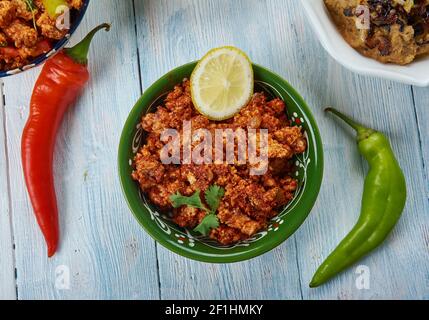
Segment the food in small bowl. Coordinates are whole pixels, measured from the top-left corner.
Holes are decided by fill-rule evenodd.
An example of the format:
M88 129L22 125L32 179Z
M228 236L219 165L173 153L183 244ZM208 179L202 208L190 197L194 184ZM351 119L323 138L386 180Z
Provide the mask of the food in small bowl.
M41 63L51 54L58 50L65 44L80 22L86 10L89 0L0 0L0 77L11 75L27 69Z
M294 197L298 186L298 180L292 176L295 172L293 159L307 150L307 141L301 127L292 124L285 112L285 103L279 98L269 98L265 92L255 93L250 101L240 112L230 119L222 121L212 121L195 109L191 98L190 81L186 79L167 94L163 104L159 106L152 112L144 115L141 123L146 139L134 159L133 164L135 168L132 175L148 198L160 211L171 214L171 220L180 227L194 230L210 216L210 211L205 208L206 202L219 201L213 218L218 220L205 235L223 245L230 245L250 238L259 232L266 229L271 219L275 218ZM206 163L172 164L164 164L161 155L165 144L161 142L162 131L171 127L182 133L187 122L191 125L193 130L206 129L214 138L216 130L223 135L241 130L244 144L248 143L249 130L266 129L268 133L268 152L269 164L265 173L260 175L252 175L250 161L239 162L237 158L229 164L221 160L217 163L211 160ZM210 143L210 154L215 154L216 143ZM226 148L226 142L222 141L217 150ZM191 205L189 198L196 199L197 205ZM214 193L215 199L209 198ZM237 144L235 152L239 152ZM192 148L192 153L198 145ZM179 200L185 204L180 205Z
M323 175L323 159L322 146L317 127L309 110L302 99L287 82L264 68L249 63L252 73L236 71L242 67L236 62L243 59L224 59L222 65L214 66L213 61L207 63L208 68L200 69L207 56L198 63L192 63L178 68L167 74L146 91L129 116L122 135L119 150L119 171L124 192L131 209L142 226L160 243L178 254L201 261L220 263L242 261L269 251L284 241L295 232L308 215L318 195ZM266 130L267 166L264 171L263 161L254 163L250 161L251 147L241 154L244 145L251 145L249 133L255 133L256 156L263 155L263 130ZM245 105L225 119L230 109L224 107L232 105L248 95L250 89L252 93L244 100ZM237 137L231 147L227 147L228 133L241 132L243 140ZM196 154L197 162L186 158L186 140L193 159ZM189 125L193 129L189 137L186 132ZM252 75L252 85L247 82L249 73ZM249 156L246 160L240 159L240 154ZM234 94L229 88L226 95L223 89L233 87ZM164 130L171 130L169 135L163 135ZM172 133L178 132L178 141ZM210 68L219 72L206 72ZM171 163L165 163L166 157Z
M363 55L381 62L402 65L407 65L419 57L429 54L429 0L324 0L325 4L329 11L331 16L345 40L354 48Z

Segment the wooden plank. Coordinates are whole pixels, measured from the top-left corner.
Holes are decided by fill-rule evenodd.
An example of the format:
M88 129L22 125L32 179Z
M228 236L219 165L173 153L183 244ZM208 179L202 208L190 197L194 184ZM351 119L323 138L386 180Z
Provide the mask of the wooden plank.
M92 27L107 20L114 24L110 34L99 34L94 41L90 56L90 67L93 78L84 94L73 109L66 116L58 138L55 166L56 185L61 216L61 245L59 253L51 260L47 260L45 245L32 213L24 186L20 161L20 136L27 117L30 94L39 70L34 70L4 81L7 94L6 116L11 184L13 225L15 233L18 294L20 299L150 299L159 297L154 241L144 234L128 210L121 192L117 171L117 150L120 133L129 111L140 94L135 31L133 24L133 1L116 0L112 1L92 1L85 19L73 39L81 39ZM69 274L70 284L67 290L67 281L60 281Z
M324 140L326 159L325 181L316 207L308 220L293 238L272 252L251 261L230 265L211 265L194 262L175 255L162 248L158 248L161 294L158 287L156 255L153 243L135 222L125 205L116 176L116 151L121 127L140 90L131 1L116 0L100 2L93 1L90 10L75 39L79 38L97 23L109 19L115 24L110 35L97 37L91 56L93 80L73 111L67 115L58 141L56 167L57 187L62 216L63 236L61 251L53 260L46 260L44 244L34 220L23 184L20 162L20 135L26 118L28 101L37 70L6 80L7 104L5 110L13 226L15 232L18 293L20 299L43 298L119 298L226 299L243 298L266 299L314 299L429 298L428 219L428 174L427 107L428 95L425 89L415 89L415 99L419 131L410 87L354 75L341 67L329 58L318 43L304 17L298 2L275 0L159 0L135 1L142 80L145 88L166 72L179 65L197 59L212 47L228 44L237 45L247 51L254 61L278 72L292 83L309 103L318 121ZM388 134L406 174L409 186L409 200L403 218L387 243L360 263L369 266L371 273L370 290L357 290L355 267L320 289L310 290L307 285L315 269L352 226L358 211L366 165L359 158L351 136L322 113L322 107L328 104L334 105ZM13 263L13 255L2 254L0 262L9 272L0 275L0 297L14 298ZM57 290L55 271L64 272L64 267L69 267L71 280L70 290ZM11 237L2 231L9 218L3 211L0 215L0 250L10 251ZM6 187L1 185L0 206L7 208ZM6 167L2 166L0 174L1 181L7 181ZM4 157L5 149L0 148L0 157Z
M0 160L3 165L0 166L0 230L0 270L3 270L0 273L0 300L12 299L16 299L14 267L14 260L13 239L11 225L9 196L10 196L9 190L8 167L7 162L6 139L4 127L5 123L3 99L3 84L0 79L0 105L1 109L0 116L0 122L2 126L0 129L0 141L2 142L0 146Z
M278 42L271 34L270 25L272 10L268 10L266 1L242 0L238 1L218 0L208 1L150 0L148 1L135 1L138 33L138 42L144 88L148 86L165 73L177 66L199 58L213 47L229 44L233 44L242 48L257 62L277 70L281 65L285 69L289 63L282 54L275 56L273 51ZM230 265L203 264L182 258L158 246L161 289L162 299L292 299L301 297L299 274L296 262L295 241L291 239L283 245L270 253L247 262ZM279 51L284 50L292 40L293 35L287 35L288 37L280 46ZM279 0L272 3L282 8L285 2ZM286 19L280 18L285 23L282 27L287 27Z
M429 133L429 115L427 111L429 104L429 95L428 88L420 88L414 87L413 92L415 103L416 112L417 120L419 131L419 136L420 144L424 167L425 169L426 194L429 201ZM429 231L427 233L429 236ZM429 247L429 240L428 245Z
M425 187L423 165L412 95L410 87L387 81L358 76L341 67L329 57L318 43L315 37L298 6L293 7L294 14L289 21L291 28L289 32L298 35L295 46L290 45L285 55L292 58L300 68L294 67L293 82L311 105L319 124L324 141L326 163L324 184L317 204L306 224L297 232L299 261L302 273L304 298L317 299L419 299L428 298L428 276L429 266L428 237L429 209ZM333 105L360 120L367 125L387 133L407 178L409 196L404 215L392 235L384 245L358 264L370 267L370 290L359 290L356 286L356 266L348 270L328 284L318 289L310 289L306 287L315 271L320 264L352 227L358 217L364 178L368 167L359 157L353 137L345 127L337 123L332 117L324 115L322 110L325 105ZM280 18L280 14L272 16L277 22Z
M296 298L319 299L337 298L344 299L375 298L427 298L427 274L428 268L427 236L428 204L424 195L423 164L419 152L418 136L410 87L359 76L345 70L329 58L318 43L304 17L298 2L274 0L266 1L178 1L136 1L138 36L141 66L145 87L172 68L198 58L209 49L220 45L233 44L246 50L253 60L278 72L287 79L300 91L311 107L319 123L324 140L326 156L325 182L317 204L310 218L294 237L297 251L292 240L270 253L252 261L228 266L205 265L180 258L161 248L159 254L161 293L163 298ZM357 152L353 139L328 117L324 117L322 107L332 104L389 134L408 179L409 199L404 217L388 242L374 254L361 262L370 268L371 290L357 290L355 269L351 269L321 289L309 290L307 285L316 268L353 225L359 211L365 167ZM298 255L298 267L294 266L295 255Z
M429 201L429 115L427 111L429 104L429 95L428 88L413 88L413 92L414 96L416 113L419 132L419 140L420 144L421 152L423 159L425 186L425 196L428 203ZM429 251L429 227L428 222L422 225L423 231L423 238L426 245L426 251ZM429 280L426 281L427 292L429 292ZM427 269L427 279L429 279L429 266ZM426 293L425 299L429 299L429 293ZM426 221L428 220L427 215L427 209L426 212Z

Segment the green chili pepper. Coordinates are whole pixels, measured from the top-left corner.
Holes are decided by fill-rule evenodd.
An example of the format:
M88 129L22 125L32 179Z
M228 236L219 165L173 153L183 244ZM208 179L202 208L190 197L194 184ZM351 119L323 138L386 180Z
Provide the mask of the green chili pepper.
M349 267L381 244L385 240L397 223L404 209L407 195L405 178L386 136L379 132L362 126L334 109L329 108L325 110L334 114L344 121L356 131L359 150L362 156L369 162L370 170L365 181L361 212L358 222L354 228L323 263L316 272L309 287L318 287L345 269Z

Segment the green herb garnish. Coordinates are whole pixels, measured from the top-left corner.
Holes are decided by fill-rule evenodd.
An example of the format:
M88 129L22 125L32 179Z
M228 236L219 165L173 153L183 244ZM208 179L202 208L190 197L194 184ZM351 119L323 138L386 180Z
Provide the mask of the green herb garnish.
M193 231L198 232L206 236L208 235L211 229L215 229L219 227L220 223L218 218L216 214L207 214L201 222Z
M188 197L182 196L179 192L169 197L172 203L174 208L178 208L185 205L194 208L203 210L208 213L201 222L194 230L194 231L206 236L210 231L212 229L219 227L220 223L218 218L216 212L219 206L221 200L224 195L225 191L223 188L216 185L213 185L207 189L205 193L205 198L206 202L209 206L209 208L206 207L201 200L200 193L198 189L192 196Z
M29 10L32 14L33 25L35 30L37 31L36 21L35 14L35 10L37 9L36 5L35 5L33 0L24 0L27 6L28 12Z
M211 210L211 213L215 214L219 206L221 200L225 193L225 190L221 187L216 185L212 185L206 190L205 195L205 199Z
M198 189L192 196L188 197L183 196L178 192L170 197L170 199L173 204L173 208L178 208L185 205L191 207L207 211L207 209L203 203L202 202L200 196L200 192Z
M27 6L27 9L30 11L34 11L36 9L36 5L35 5L33 0L24 0Z

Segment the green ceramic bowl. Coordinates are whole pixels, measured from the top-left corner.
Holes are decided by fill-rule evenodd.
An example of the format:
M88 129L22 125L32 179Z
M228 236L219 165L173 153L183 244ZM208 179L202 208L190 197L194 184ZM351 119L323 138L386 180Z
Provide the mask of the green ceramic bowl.
M308 149L306 153L296 158L296 170L294 174L299 181L299 188L293 201L275 218L271 221L267 230L258 233L250 239L232 246L224 247L189 230L183 229L171 222L169 218L156 210L140 191L138 184L131 178L132 166L132 159L144 140L143 130L140 125L141 118L148 111L161 104L166 93L185 78L189 78L197 63L193 62L171 71L146 90L131 112L125 124L119 145L119 172L124 194L131 210L138 221L153 238L167 248L176 253L189 258L201 261L215 263L228 263L246 260L270 251L290 237L302 224L310 212L317 198L321 185L323 173L323 157L322 144L318 128L308 107L304 101L285 79L259 66L254 65L255 85L255 90L264 91L273 97L278 97L286 102L288 115L295 125L303 126L308 138Z

